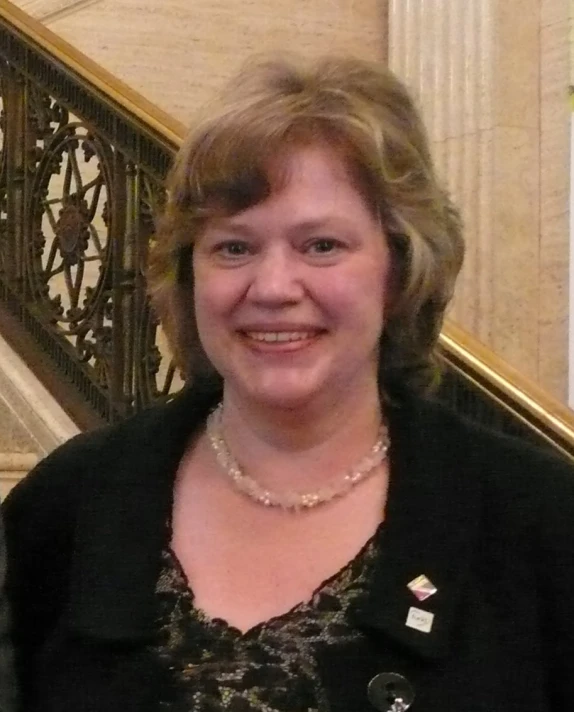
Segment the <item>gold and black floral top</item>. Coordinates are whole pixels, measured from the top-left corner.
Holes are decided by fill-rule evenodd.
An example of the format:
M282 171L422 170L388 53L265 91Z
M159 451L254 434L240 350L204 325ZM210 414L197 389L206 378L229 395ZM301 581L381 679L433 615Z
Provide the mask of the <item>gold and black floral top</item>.
M257 625L244 633L220 619L212 619L194 607L193 596L178 560L171 550L164 551L161 573L156 589L160 605L160 642L155 651L162 665L168 669L173 687L169 701L163 700L161 709L177 712L219 712L225 710L235 712L328 712L328 706L316 667L315 646L334 645L358 640L363 634L351 625L347 613L364 594L376 554L379 537L376 533L350 563L318 587L309 602L299 604L286 613Z

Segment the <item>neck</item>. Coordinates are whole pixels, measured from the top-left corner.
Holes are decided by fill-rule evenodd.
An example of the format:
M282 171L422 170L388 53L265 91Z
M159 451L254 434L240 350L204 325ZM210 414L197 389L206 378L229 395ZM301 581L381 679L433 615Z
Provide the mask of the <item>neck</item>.
M321 404L316 403L297 409L273 408L241 398L229 390L225 391L222 423L226 441L235 458L250 475L269 488L303 490L322 486L355 465L369 450L377 439L381 420L381 410L377 386L363 390L354 390L343 400Z

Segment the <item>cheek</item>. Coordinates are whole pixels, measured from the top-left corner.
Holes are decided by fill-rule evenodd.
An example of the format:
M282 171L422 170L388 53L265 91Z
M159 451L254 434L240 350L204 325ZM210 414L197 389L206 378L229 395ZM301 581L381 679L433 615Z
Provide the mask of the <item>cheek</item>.
M205 350L211 358L211 352L213 348L218 340L218 333L221 320L220 312L221 308L221 299L217 299L217 294L212 290L211 286L203 283L196 284L194 291L194 303L196 326L199 338Z
M232 285L232 280L226 280L219 277L206 277L202 278L199 274L194 287L194 302L198 322L202 319L225 315L230 312L235 302L235 292Z
M357 326L367 323L380 322L386 313L386 305L388 301L388 270L386 266L377 268L373 264L369 269L360 271L356 274L349 275L338 288L333 287L333 303L338 303L338 311L342 314L346 313L354 319L358 319Z
M195 314L195 319L198 330L201 336L205 324L208 323L207 314L209 307L209 301L206 297L205 291L202 286L201 286L196 283L194 286L193 299L193 303Z
M363 278L354 300L354 311L355 321L349 326L356 331L358 341L378 342L385 325L387 314L387 295L385 273L379 270L367 276L363 274Z
M216 362L227 353L230 348L234 335L234 318L238 301L238 291L234 280L218 275L217 278L198 280L195 285L194 294L195 317L198 336L209 358Z

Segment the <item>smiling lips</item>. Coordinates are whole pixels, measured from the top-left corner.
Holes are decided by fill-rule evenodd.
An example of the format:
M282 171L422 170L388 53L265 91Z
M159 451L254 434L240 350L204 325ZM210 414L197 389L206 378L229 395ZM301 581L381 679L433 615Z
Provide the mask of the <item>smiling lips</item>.
M242 335L251 342L256 347L272 347L275 349L282 347L290 349L299 348L307 344L320 334L320 330L304 330L298 331L292 330L270 331L241 331Z
M316 332L300 331L291 331L293 332L284 331L270 332L263 331L259 332L244 332L247 337L256 341L269 343L278 342L292 342L308 340L309 339L316 334Z

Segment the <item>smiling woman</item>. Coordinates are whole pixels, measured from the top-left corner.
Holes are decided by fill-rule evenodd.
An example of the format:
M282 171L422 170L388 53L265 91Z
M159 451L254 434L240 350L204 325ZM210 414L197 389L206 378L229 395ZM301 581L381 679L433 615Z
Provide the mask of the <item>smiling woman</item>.
M185 266L193 252L185 248L195 243L208 224L211 236L219 234L223 250L246 253L257 247L248 209L265 203L277 211L277 195L292 192L283 202L297 203L296 212L283 230L299 248L322 245L332 257L338 234L355 248L360 227L354 221L358 209L370 221L369 232L378 232L378 246L393 253L394 297L392 314L388 314L384 334L386 357L379 360L382 392L424 389L436 377L432 351L462 262L463 246L458 215L435 176L424 128L404 87L388 72L371 72L374 66L358 61L342 70L338 60L326 59L311 73L294 63L291 73L281 61L268 61L252 72L249 65L207 109L178 156L171 178L171 199L160 229L150 273L152 293L182 367L191 373L203 372L207 363L181 279L174 284L169 277L175 270L193 286L194 271ZM301 169L302 158L316 175ZM336 247L343 249L346 241L340 238Z
M423 126L405 88L385 69L359 60L328 58L306 68L291 60L258 61L246 67L192 130L171 171L167 204L150 265L150 291L188 385L174 400L103 432L80 436L51 455L12 491L5 508L10 559L8 590L14 610L14 640L25 712L191 712L328 712L563 711L574 697L574 681L569 669L574 633L569 594L574 585L574 477L562 463L463 421L432 400L435 345L463 254L460 221L433 170Z

